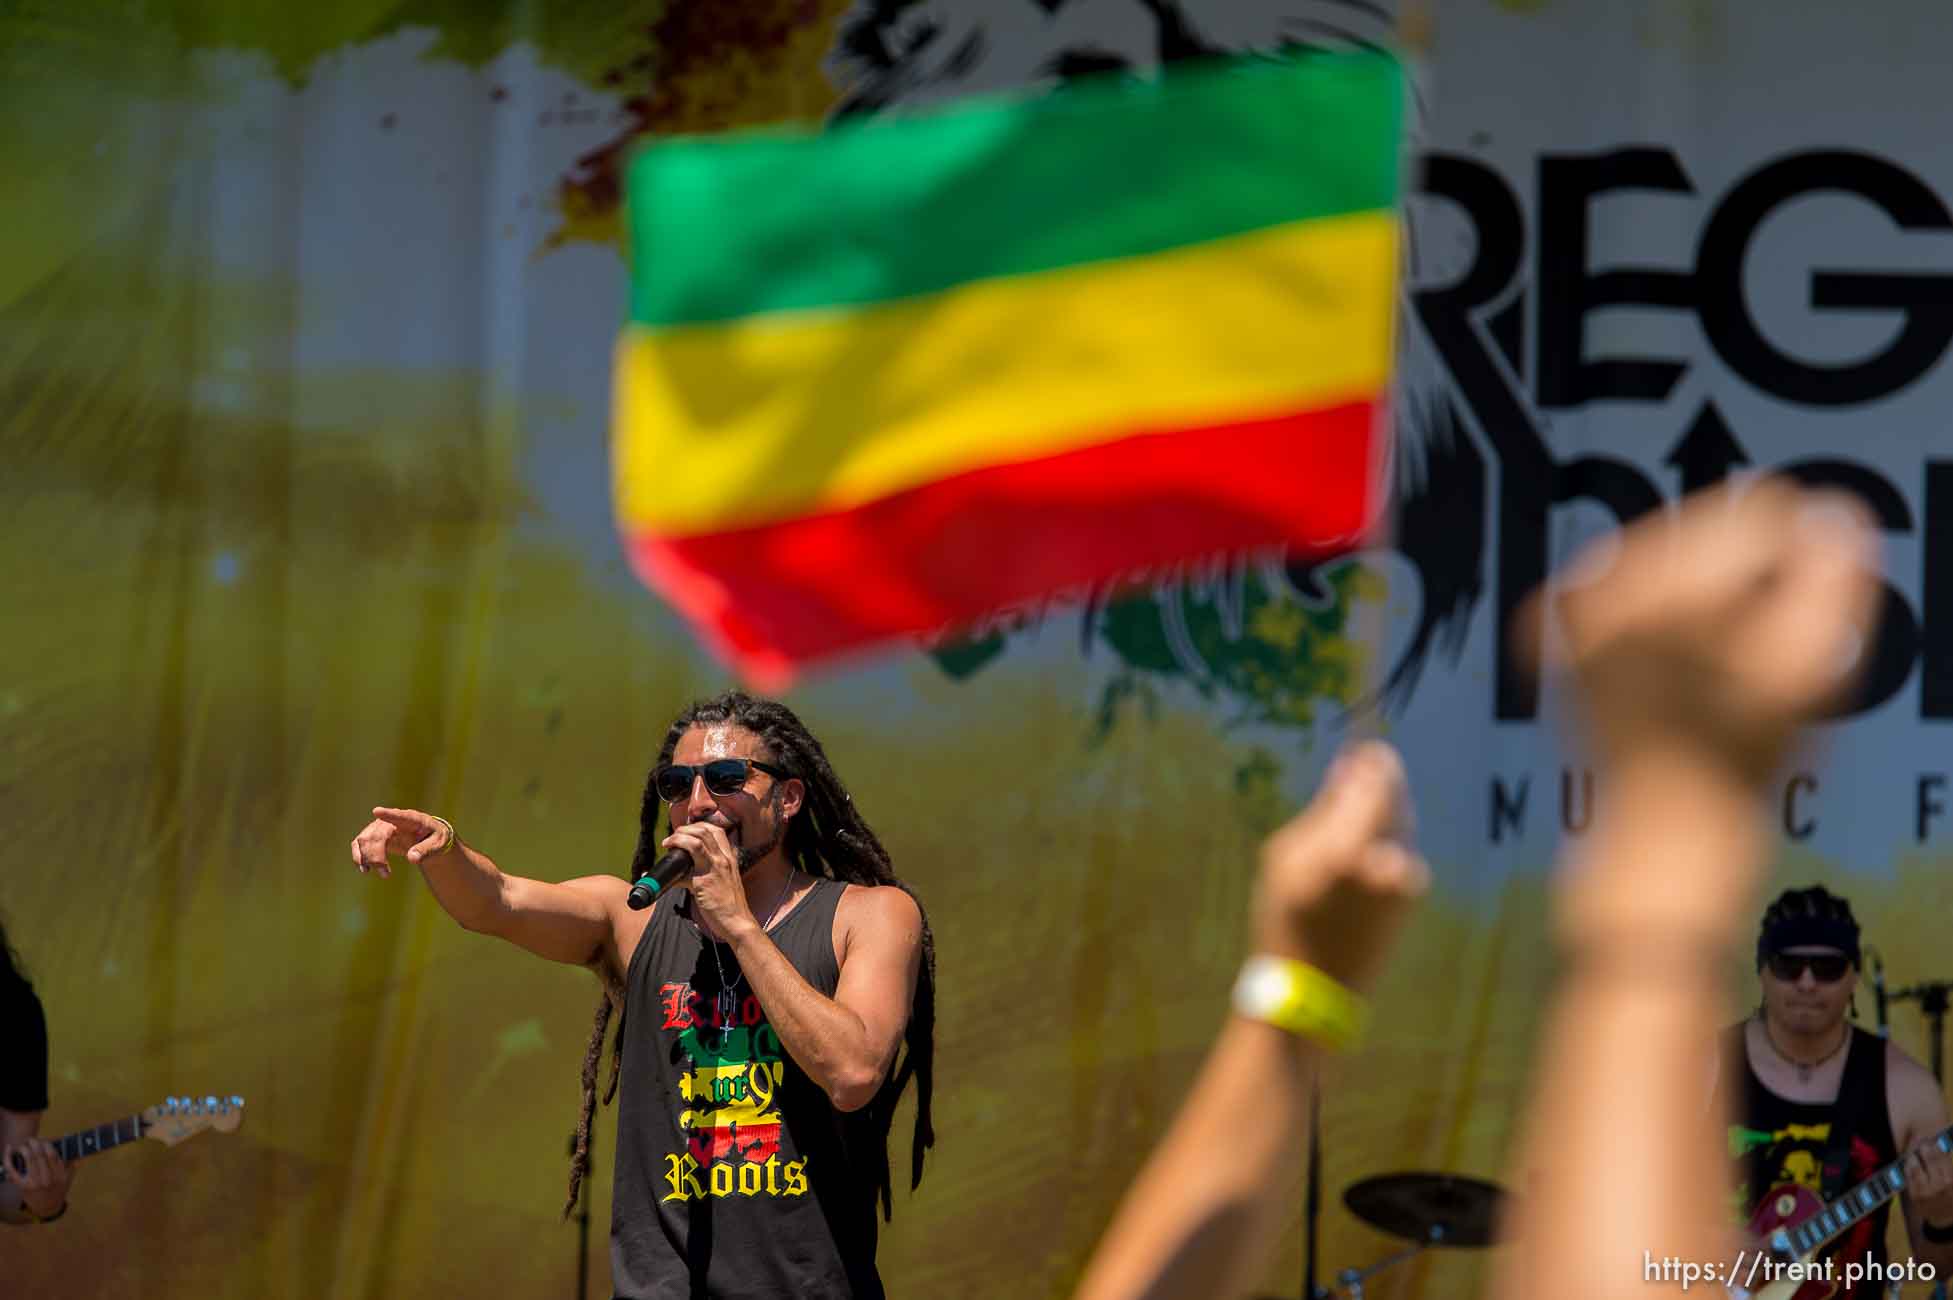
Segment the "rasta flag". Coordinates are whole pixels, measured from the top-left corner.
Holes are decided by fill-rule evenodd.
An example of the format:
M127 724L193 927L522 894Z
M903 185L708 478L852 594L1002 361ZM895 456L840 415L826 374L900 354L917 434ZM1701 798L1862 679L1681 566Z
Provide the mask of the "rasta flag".
M613 498L633 567L756 685L779 686L802 666L902 636L940 631L1019 601L1224 552L1277 544L1321 555L1358 543L1380 506L1396 276L1402 72L1390 58L1362 53L1225 63L1169 72L1160 81L1081 84L1044 97L980 103L934 115L840 123L829 130L667 140L644 149L628 167L631 317L616 350Z

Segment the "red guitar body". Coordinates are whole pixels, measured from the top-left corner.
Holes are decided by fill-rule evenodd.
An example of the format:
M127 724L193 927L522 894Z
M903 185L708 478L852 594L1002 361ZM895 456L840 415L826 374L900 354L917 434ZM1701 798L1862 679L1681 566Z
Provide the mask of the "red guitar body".
M1759 1204L1748 1225L1753 1241L1765 1241L1778 1229L1798 1226L1822 1211L1826 1204L1808 1188L1795 1184L1784 1184L1772 1188ZM1842 1288L1836 1281L1810 1280L1802 1283L1786 1300L1831 1300Z

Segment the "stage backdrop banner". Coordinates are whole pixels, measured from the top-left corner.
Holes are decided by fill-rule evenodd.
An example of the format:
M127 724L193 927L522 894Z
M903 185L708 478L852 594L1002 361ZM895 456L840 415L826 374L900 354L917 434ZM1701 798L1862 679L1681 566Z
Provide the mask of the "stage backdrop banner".
M335 0L297 12L188 1L17 5L0 16L0 418L7 636L0 639L0 912L49 1012L56 1135L183 1093L245 1096L241 1130L91 1157L60 1226L6 1233L6 1294L265 1298L573 1293L580 1233L558 1219L594 981L455 927L409 870L386 882L354 873L346 845L377 803L435 810L511 871L553 879L626 869L645 770L672 713L726 678L632 577L611 515L607 434L613 344L629 314L620 209L622 159L644 137L882 113L1222 52L1390 43L1390 14L1333 0L638 3L450 6ZM937 1144L919 1194L899 1193L879 1258L896 1296L1063 1296L1217 1028L1240 952L1254 846L1308 793L1357 709L1378 709L1409 762L1438 886L1381 992L1374 1036L1325 1094L1323 1270L1377 1260L1394 1245L1341 1209L1347 1183L1404 1168L1503 1178L1548 973L1543 897L1553 854L1586 833L1607 793L1556 727L1556 701L1514 670L1509 614L1576 547L1711 481L1771 470L1859 495L1884 530L1885 607L1870 680L1771 796L1784 836L1777 884L1824 882L1850 896L1895 985L1942 977L1953 814L1953 450L1943 423L1953 404L1953 170L1930 112L1944 79L1940 9L1921 0L1847 8L1477 1L1445 7L1409 103L1421 159L1404 217L1394 534L1389 545L1325 564L1268 551L1171 572L1145 590L1019 606L966 634L791 693L930 912L940 947ZM1483 1256L1444 1251L1402 1269L1387 1294L1444 1300L1477 1292ZM590 1186L592 1294L607 1294L608 1117ZM1296 1293L1304 1243L1298 1222L1266 1289ZM1917 1005L1895 1004L1893 1035L1919 1057L1930 1051Z

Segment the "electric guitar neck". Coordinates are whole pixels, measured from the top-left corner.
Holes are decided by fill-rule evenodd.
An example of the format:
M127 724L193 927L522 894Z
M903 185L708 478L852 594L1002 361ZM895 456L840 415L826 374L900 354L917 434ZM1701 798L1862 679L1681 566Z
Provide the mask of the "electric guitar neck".
M208 1096L200 1098L171 1098L131 1115L49 1140L64 1162L71 1163L144 1138L173 1146L203 1131L236 1132L243 1120L244 1098L237 1096L224 1097ZM0 1213L18 1213L23 1200L17 1179L26 1171L17 1153L12 1168L2 1171L6 1180L0 1183Z
M1832 1242L1878 1210L1906 1187L1903 1154L1827 1205L1806 1187L1789 1185L1774 1188L1763 1199L1748 1225L1758 1241L1763 1256L1773 1267L1755 1275L1756 1281L1793 1263L1809 1263ZM1825 1300L1839 1284L1835 1281L1782 1279L1750 1289L1733 1278L1726 1288L1733 1300ZM1940 1151L1953 1153L1953 1126L1930 1139Z

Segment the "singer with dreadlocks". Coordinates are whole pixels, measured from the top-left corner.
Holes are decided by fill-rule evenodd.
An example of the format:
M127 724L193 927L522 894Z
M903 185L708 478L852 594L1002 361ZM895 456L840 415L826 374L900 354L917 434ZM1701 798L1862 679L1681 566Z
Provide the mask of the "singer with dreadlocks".
M887 1143L896 1103L912 1075L918 1088L910 1188L918 1183L931 1132L934 945L924 914L809 731L785 705L734 692L692 704L669 727L645 787L633 879L674 848L692 859L684 890L662 894L647 911L629 907L629 881L608 875L551 883L507 875L438 816L384 807L351 843L355 865L387 874L390 853L417 864L440 905L465 928L499 936L548 959L593 967L604 985L583 1067L584 1093L566 1215L584 1176L598 1067L614 1006L621 1009L607 1097L620 1091L612 1234L613 1289L618 1300L712 1297L880 1298L884 1293L874 1263L877 1198L885 1218L893 1207Z

